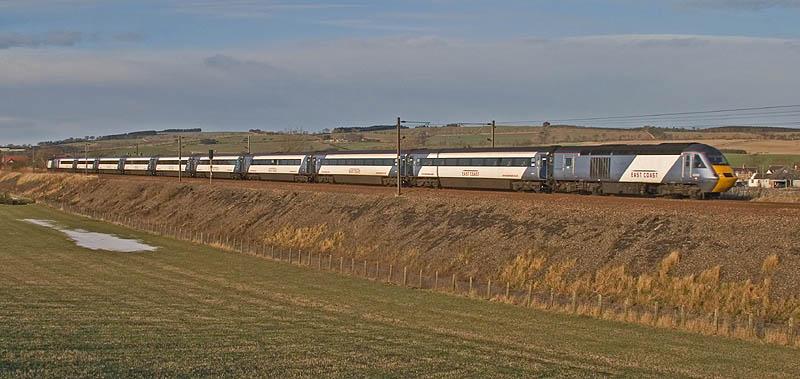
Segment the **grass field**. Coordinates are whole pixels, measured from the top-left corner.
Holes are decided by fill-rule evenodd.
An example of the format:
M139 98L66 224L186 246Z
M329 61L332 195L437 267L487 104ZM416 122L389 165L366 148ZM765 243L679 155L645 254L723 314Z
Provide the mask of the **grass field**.
M58 213L39 206L0 206L0 375L9 377L229 375L286 377L343 376L578 376L611 375L645 377L681 376L698 377L799 377L800 371L799 350L591 319L538 312L528 309L390 286L139 233L128 229ZM160 249L152 253L119 253L87 250L74 245L60 232L18 220L26 218L52 219L65 226L137 238Z

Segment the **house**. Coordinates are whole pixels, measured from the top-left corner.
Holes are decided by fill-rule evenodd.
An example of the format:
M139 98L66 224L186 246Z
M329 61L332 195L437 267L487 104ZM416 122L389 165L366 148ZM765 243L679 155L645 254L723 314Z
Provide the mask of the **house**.
M30 157L23 155L10 155L2 154L0 157L0 167L6 167L18 165L25 165L29 163Z
M771 175L781 173L785 174L792 170L791 169L791 168L784 165L770 165L765 172L767 175Z
M788 169L777 168L773 168L772 173L754 173L748 180L748 187L773 188L779 188L800 187L800 172Z
M771 184L769 178L766 177L766 174L762 173L754 173L748 180L748 187L771 188Z
M751 176L759 171L757 167L749 167L744 166L740 167L733 167L734 174L738 179L738 181L747 182Z

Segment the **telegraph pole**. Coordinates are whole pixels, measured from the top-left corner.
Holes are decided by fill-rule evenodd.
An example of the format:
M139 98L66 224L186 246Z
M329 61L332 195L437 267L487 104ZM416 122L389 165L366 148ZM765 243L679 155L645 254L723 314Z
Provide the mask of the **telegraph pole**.
M211 184L213 179L213 166L214 150L212 149L210 150L209 151L209 184Z
M182 181L182 137L180 134L178 137L179 147L178 172L178 176L179 182Z
M32 169L34 173L36 169L36 167L35 158L36 158L35 154L35 150L36 146L34 144L32 147Z
M85 157L84 165L85 171L85 175L88 175L88 143L85 143L85 154L84 159Z
M494 150L495 146L495 131L496 125L495 120L492 120L491 127L491 140L492 146L491 146Z
M396 129L397 157L397 179L396 196L401 196L401 151L400 147L401 135L401 118L397 117Z

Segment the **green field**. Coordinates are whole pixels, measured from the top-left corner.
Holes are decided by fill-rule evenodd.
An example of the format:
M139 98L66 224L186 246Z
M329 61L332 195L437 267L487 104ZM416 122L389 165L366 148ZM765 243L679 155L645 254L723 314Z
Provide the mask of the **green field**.
M143 376L268 376L272 377L429 376L462 377L489 376L584 376L800 377L800 350L585 318L539 312L519 307L385 285L176 241L59 213L39 206L0 206L0 377ZM88 250L76 246L60 232L24 222L23 218L51 219L64 226L133 237L160 248L153 253L121 253Z

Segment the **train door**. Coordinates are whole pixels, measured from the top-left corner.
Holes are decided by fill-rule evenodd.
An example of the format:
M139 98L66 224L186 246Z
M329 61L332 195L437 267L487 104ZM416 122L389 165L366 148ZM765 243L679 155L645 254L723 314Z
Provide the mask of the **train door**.
M548 179L550 163L551 159L550 158L550 154L545 154L540 156L539 162L539 175L540 179L544 180Z
M158 159L160 158L156 157L153 157L148 160L147 170L148 174L149 175L154 176L155 174Z
M681 153L681 177L684 181L691 180L693 173L693 163L692 161L694 153Z
M245 166L245 157L243 156L239 156L236 161L236 162L233 173L235 174L234 177L237 177L242 178L246 175Z
M316 172L316 157L312 155L308 155L305 159L305 164L303 168L301 168L301 174L314 175Z
M406 177L410 177L414 176L414 165L413 156L409 155L404 155L403 158L404 162L405 162L403 170L403 176Z

